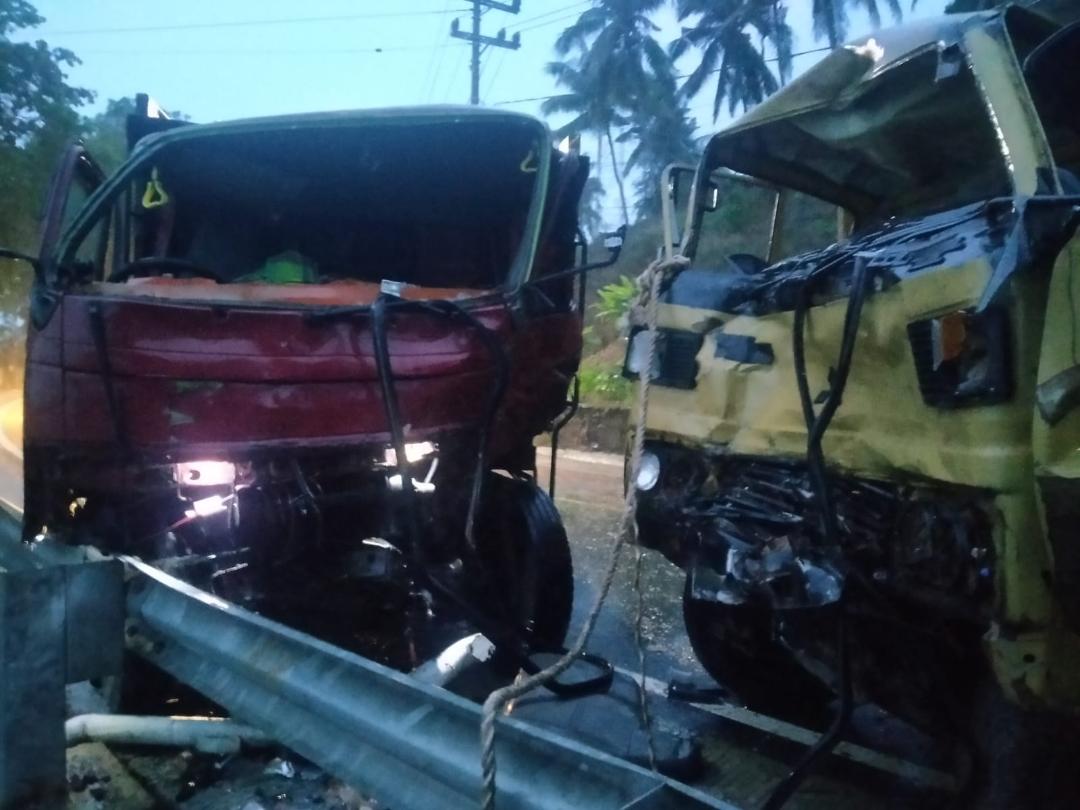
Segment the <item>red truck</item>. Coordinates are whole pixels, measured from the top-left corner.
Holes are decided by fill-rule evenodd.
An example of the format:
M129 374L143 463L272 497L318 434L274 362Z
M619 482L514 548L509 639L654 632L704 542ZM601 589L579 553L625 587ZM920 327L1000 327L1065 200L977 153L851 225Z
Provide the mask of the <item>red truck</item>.
M445 630L469 622L517 653L561 646L571 613L573 584L568 542L550 498L536 485L533 440L563 414L582 349L577 208L588 160L555 150L546 125L528 116L474 108L436 107L317 114L195 125L155 115L144 97L128 124L131 157L107 179L80 146L67 154L51 189L32 296L25 387L25 533L49 532L111 552L138 555L212 591L379 658L415 665Z

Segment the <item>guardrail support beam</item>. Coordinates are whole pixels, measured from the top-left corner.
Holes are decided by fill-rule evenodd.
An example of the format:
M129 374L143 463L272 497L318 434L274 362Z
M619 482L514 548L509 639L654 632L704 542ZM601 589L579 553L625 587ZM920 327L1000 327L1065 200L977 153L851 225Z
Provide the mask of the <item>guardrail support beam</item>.
M21 810L25 808L62 808L66 800L65 741L64 731L65 709L65 614L63 572L54 566L46 569L0 572L0 809Z

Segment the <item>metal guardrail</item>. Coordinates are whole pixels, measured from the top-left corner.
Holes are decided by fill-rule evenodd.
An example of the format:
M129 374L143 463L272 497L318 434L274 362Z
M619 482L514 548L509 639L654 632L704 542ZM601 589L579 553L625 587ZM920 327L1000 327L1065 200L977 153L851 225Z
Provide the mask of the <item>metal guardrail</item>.
M128 648L228 709L235 718L261 728L283 744L381 802L395 808L476 808L480 795L481 779L479 741L480 707L464 699L225 602L137 560L125 559L131 575L128 593ZM499 772L498 807L544 810L595 808L658 810L669 808L737 808L686 786L560 736L506 717L499 722L497 745Z
M259 727L286 746L374 798L394 808L476 808L480 794L479 705L237 607L132 558L121 558L126 572L126 634L119 560L90 560L83 551L44 542L31 548L20 541L17 518L0 508L0 809L24 807L28 801L42 801L41 806L64 806L64 684L119 670L120 637L126 636L128 648L226 708L235 718ZM497 800L499 808L661 810L668 808L738 809L693 789L543 729L506 717L499 722L497 752L500 763Z
M65 807L65 684L117 673L122 660L123 592L121 563L114 560L89 560L77 550L41 545L33 549L22 542L20 519L7 508L0 508L0 808Z

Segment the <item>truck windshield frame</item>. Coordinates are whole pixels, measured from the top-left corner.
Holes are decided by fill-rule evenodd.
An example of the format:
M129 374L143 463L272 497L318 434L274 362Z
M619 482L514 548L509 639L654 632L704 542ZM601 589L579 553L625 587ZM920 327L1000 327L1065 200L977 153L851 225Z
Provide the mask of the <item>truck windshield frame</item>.
M530 177L531 189L516 208L521 211L520 223L513 226L512 246L492 283L470 285L486 291L513 290L528 280L536 255L551 165L550 132L542 122L527 116L446 109L437 111L376 111L257 120L185 127L150 137L137 147L132 157L90 197L61 239L54 255L44 259L52 271L47 276L52 286L63 287L74 279L69 271L81 246L113 212L124 207L125 193L138 193L157 164L184 147L213 145L214 139L272 137L276 134L349 138L354 132L359 140L390 128L417 133L418 140L437 138L440 130L462 125L491 130L494 135L517 127L532 148L513 161L515 169ZM442 287L464 287L468 284L425 282L419 286ZM475 144L477 162L486 160L482 142ZM420 189L413 195L420 201L430 189ZM468 176L461 175L459 181L468 186ZM419 176L402 182L423 182ZM453 179L449 169L443 182ZM410 169L405 165L400 170L404 176Z
M731 132L718 134L708 145L702 164L701 176L725 169L829 202L850 213L856 232L871 230L890 220L906 220L956 208L975 201L1013 195L1014 189L1000 134L969 58L945 62L944 51L930 48L857 83L836 100L742 129L736 123ZM703 189L698 188L686 247L692 254L704 211ZM941 135L958 129L949 122L963 121L967 139ZM933 138L912 136L918 131L933 131ZM984 175L976 178L974 168L982 168Z

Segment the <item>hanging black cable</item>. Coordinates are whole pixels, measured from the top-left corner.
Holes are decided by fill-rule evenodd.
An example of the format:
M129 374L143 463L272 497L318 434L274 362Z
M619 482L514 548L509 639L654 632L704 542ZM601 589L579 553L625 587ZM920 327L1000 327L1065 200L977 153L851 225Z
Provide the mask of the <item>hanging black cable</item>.
M124 418L123 407L117 394L107 339L105 319L100 304L95 303L90 306L90 322L92 336L111 421L113 422L114 437L121 449L127 450L129 445L126 420Z
M484 479L489 468L490 443L495 421L509 382L509 372L510 360L498 333L484 325L476 316L453 301L447 300L437 300L425 302L418 302L416 308L425 311L435 312L454 320L462 321L474 329L487 350L494 364L495 379L481 421L475 465L465 530L467 540L475 551L475 522L482 496Z
M372 338L384 408L392 444L395 454L396 467L399 475L407 513L406 521L413 551L421 560L425 557L418 518L419 511L412 479L406 456L404 430L401 422L399 404L387 342L387 299L380 295L371 307Z
M822 445L822 440L841 402L850 371L862 308L868 291L870 277L865 256L856 255L842 333L840 352L836 368L831 371L828 395L820 413L815 413L807 375L805 353L805 322L811 300L813 284L823 275L818 272L805 280L796 305L793 330L793 358L801 405L807 429L807 464L818 510L820 526L827 553L836 553L840 550L836 516L832 501ZM847 589L844 584L836 607L837 634L836 638L839 667L838 691L841 702L831 725L773 790L763 805L761 810L779 810L797 790L819 760L834 749L849 724L854 707L849 630L846 612Z

